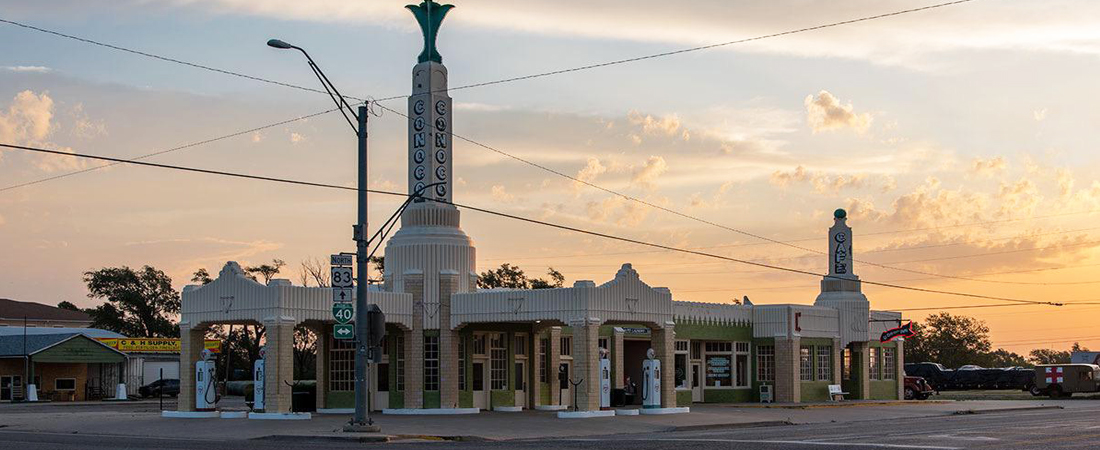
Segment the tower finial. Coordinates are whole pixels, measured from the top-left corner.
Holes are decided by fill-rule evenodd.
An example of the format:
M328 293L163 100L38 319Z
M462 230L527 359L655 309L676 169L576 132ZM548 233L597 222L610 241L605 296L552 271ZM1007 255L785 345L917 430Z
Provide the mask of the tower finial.
M436 49L436 36L442 21L448 12L454 5L447 4L441 5L432 0L426 0L417 5L407 5L406 8L410 10L414 15L420 26L424 37L424 48L418 57L418 63L421 63L430 61L438 63L442 63L441 56Z

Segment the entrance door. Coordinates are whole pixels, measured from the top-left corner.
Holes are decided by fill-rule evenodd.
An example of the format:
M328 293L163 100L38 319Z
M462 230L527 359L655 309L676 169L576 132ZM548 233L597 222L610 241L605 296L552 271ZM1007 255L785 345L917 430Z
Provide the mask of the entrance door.
M571 375L571 366L570 362L561 362L559 369L560 401L560 405L567 406L571 406L573 401L572 386L568 379Z
M514 369L515 373L515 384L516 388L515 393L515 406L526 408L527 392L527 381L526 360L516 360Z
M389 398L389 363L379 363L370 365L374 369L373 383L373 388L371 400L372 404L372 409L378 411L388 408Z
M488 399L489 391L486 385L486 365L484 361L475 361L472 365L472 373L473 407L484 409L488 408Z
M703 385L702 378L703 380L702 365L699 363L692 363L692 370L691 378L692 400L694 402L703 402Z
M0 376L0 401L11 401L13 398L13 376Z

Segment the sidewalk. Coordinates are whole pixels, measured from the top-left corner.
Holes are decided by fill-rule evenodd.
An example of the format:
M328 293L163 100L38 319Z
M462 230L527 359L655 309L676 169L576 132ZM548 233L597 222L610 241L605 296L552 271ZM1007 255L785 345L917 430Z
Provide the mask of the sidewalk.
M377 414L372 416L384 434L409 437L458 438L469 440L491 440L576 437L628 433L648 433L697 429L816 423L874 421L1016 409L1056 405L1067 409L1094 406L1092 402L1035 400L1029 401L905 402L852 402L837 404L779 405L762 408L758 404L692 405L692 413L660 416L621 416L587 419L559 419L551 412L524 411L519 413L483 412L477 415L451 416L393 416ZM117 403L107 410L93 409L88 406L40 408L36 405L18 406L0 405L0 423L5 431L29 431L79 434L149 436L233 440L268 438L343 438L349 435L338 430L348 419L347 415L315 415L309 421L264 421L241 419L166 419L150 409L154 402L131 403L132 408L120 408Z

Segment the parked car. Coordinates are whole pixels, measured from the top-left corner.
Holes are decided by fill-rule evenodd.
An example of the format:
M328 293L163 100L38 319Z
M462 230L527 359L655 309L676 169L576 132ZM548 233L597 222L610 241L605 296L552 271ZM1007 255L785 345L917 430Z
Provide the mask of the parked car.
M948 369L937 363L911 363L904 365L906 375L923 377L937 391L964 389L1010 389L1029 390L1033 384L1034 374L1032 369L1016 367L1006 368L983 368L973 365L966 365L954 370Z
M1100 392L1100 366L1089 364L1051 364L1049 365L1039 365L1034 368L1034 383L1030 391L1034 396L1047 395L1052 398L1069 397L1076 392Z
M924 400L928 398L936 392L928 382L924 378L916 376L906 376L904 382L904 398L907 400Z
M139 388L139 393L142 398L149 397L158 397L162 395L176 397L180 391L180 381L177 379L164 379L152 382Z

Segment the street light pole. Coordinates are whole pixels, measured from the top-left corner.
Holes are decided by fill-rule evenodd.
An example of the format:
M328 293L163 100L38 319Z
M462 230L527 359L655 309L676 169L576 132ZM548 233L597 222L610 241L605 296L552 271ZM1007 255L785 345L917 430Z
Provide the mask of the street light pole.
M366 103L359 105L357 112L353 110L345 99L304 49L277 39L272 39L267 42L268 46L279 49L294 49L300 51L307 59L311 68L340 111L356 133L358 141L358 177L357 222L353 226L353 239L356 243L356 265L355 348L355 381L354 385L355 411L352 421L345 427L345 431L379 431L369 416L369 405L366 398L369 393L368 375L369 339L369 324L367 310L368 301L369 259L369 238L367 230L367 191L368 187L367 174L368 164L367 129L368 107ZM357 125L352 123L348 113L357 120Z

